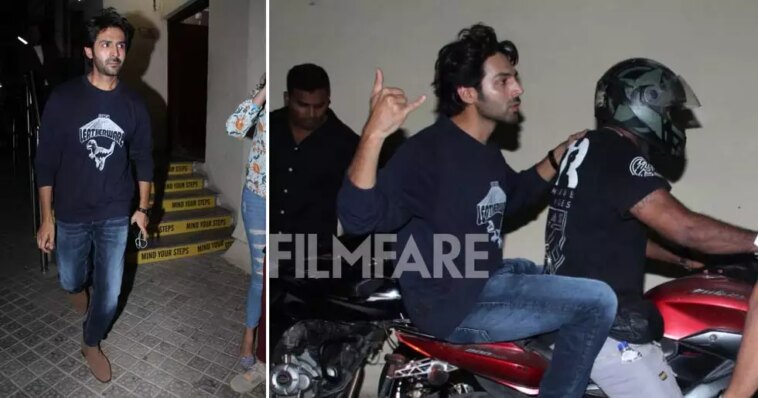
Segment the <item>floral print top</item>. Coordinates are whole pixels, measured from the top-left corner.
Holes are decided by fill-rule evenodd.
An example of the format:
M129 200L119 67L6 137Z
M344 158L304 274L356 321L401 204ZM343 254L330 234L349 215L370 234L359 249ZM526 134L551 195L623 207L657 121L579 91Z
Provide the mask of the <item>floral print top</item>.
M267 182L266 169L266 154L268 130L268 119L265 105L261 107L253 103L250 98L242 103L232 115L227 124L227 132L230 136L241 139L246 138L249 128L255 127L252 136L252 144L248 158L246 174L246 187L252 192L261 197L266 198L266 186ZM257 93L253 93L252 98Z

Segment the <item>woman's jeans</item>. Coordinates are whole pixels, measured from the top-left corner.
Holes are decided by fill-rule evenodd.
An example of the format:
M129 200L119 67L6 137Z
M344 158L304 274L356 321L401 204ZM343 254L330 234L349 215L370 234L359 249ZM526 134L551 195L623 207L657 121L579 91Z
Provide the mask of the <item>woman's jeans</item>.
M242 214L250 252L252 265L251 280L248 292L246 307L246 327L251 328L255 328L258 324L261 314L263 279L263 272L264 252L266 237L266 199L253 193L246 187L244 187L242 198Z

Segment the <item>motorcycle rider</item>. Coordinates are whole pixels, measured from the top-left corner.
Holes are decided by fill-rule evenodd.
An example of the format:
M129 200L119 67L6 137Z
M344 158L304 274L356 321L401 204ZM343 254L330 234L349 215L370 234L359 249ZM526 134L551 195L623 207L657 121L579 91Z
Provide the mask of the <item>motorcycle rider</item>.
M737 227L692 211L682 204L669 192L671 187L651 163L650 156L656 151L671 160L683 158L686 139L685 130L695 125L691 109L700 105L685 81L667 67L651 59L633 58L615 64L598 81L595 93L595 113L598 128L571 144L562 159L559 174L551 193L546 230L546 272L557 275L592 278L609 283L618 297L619 308L609 336L597 357L591 373L592 380L610 397L682 397L681 391L657 341L663 335L663 321L656 307L643 297L645 256L667 261L678 258L666 249L649 240L649 230L676 245L709 254L751 253L757 250L757 232ZM682 260L684 266L698 265Z
M413 262L417 268L400 273L400 284L404 305L412 321L421 331L454 343L475 343L509 341L558 330L558 336L553 357L540 386L541 397L582 397L593 360L604 341L616 310L615 296L605 283L585 279L536 274L536 268L517 261L503 263L501 232L503 220L544 199L556 172L554 154L560 159L569 141L560 144L532 168L517 173L509 167L498 147L486 144L498 123L517 124L522 87L515 67L519 59L516 47L510 41L498 42L493 28L478 24L460 32L457 40L440 49L436 63L434 85L439 116L436 123L407 139L381 171L377 171L379 154L385 138L397 130L409 114L423 103L424 96L411 103L400 88L383 87L383 74L378 69L371 97L369 118L364 127L358 149L338 198L338 214L346 232L359 235L371 232L398 232L396 251L403 254L406 248L415 253L414 260L400 258L396 263L396 272ZM441 257L436 249L440 237L453 237L458 243L457 255ZM486 248L486 258L478 257L468 243L477 238L478 255ZM430 276L441 261L446 263L443 275ZM472 268L484 273L484 278L470 274Z

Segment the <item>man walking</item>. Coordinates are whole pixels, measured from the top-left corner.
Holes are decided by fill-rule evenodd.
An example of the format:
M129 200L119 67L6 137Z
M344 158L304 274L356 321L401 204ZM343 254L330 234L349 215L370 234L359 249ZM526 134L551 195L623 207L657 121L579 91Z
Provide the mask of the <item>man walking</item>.
M111 364L99 346L115 316L122 280L125 252L129 225L136 223L145 237L150 187L153 177L152 143L150 121L144 101L119 80L118 76L130 45L134 30L130 23L110 7L87 22L84 51L92 66L90 73L64 83L52 92L43 113L35 162L42 216L37 238L39 248L49 254L57 245L56 256L61 287L66 290L77 312L84 314L82 353L96 379L104 383L111 380ZM131 166L134 162L139 189L139 206L130 219L129 214L135 186ZM90 301L85 288L91 256L92 262L92 293Z

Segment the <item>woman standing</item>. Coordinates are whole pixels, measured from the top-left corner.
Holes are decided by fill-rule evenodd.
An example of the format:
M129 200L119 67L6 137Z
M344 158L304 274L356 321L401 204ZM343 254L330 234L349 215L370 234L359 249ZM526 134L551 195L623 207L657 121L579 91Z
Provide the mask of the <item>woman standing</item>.
M263 266L265 254L266 232L266 147L267 137L266 86L264 74L250 99L245 100L227 120L226 127L229 135L241 139L250 136L252 143L248 158L245 183L242 195L242 215L250 251L252 265L251 280L246 305L246 322L241 347L241 355L240 364L246 372L235 377L232 381L232 388L241 392L249 391L254 387L252 382L254 374L263 372L255 372L254 337L261 315L262 292L264 276ZM252 134L248 133L252 127Z

